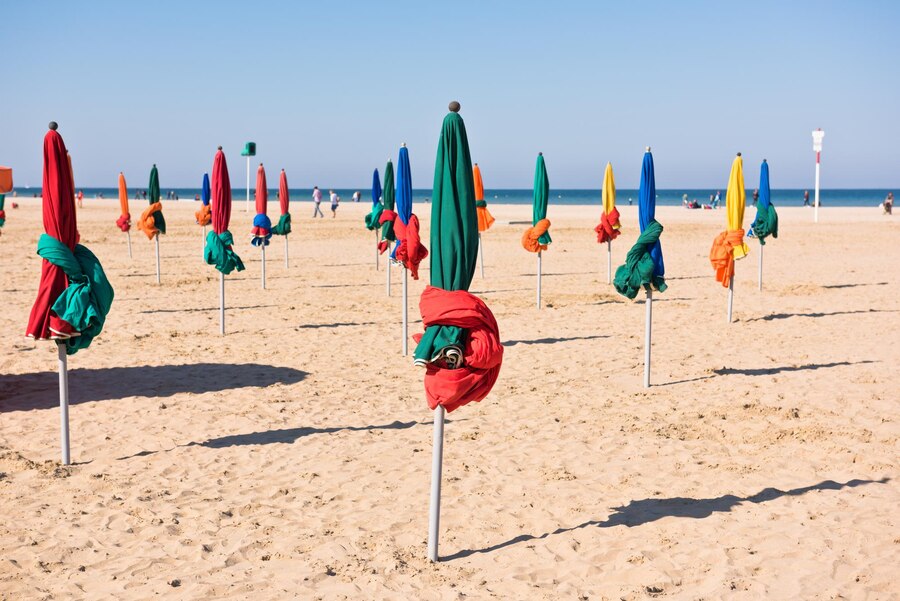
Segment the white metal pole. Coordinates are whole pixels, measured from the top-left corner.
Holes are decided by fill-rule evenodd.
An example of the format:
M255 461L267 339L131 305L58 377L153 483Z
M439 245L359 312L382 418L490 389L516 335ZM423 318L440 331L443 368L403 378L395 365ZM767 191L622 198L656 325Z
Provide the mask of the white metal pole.
M814 208L814 219L817 224L818 222L819 196L820 174L820 153L817 151L816 158L815 185Z
M247 160L246 183L246 195L245 212L249 212L250 202L250 156L247 156Z
M201 255L202 257L205 253L205 242L206 238L207 230L206 226L203 226L202 248L202 251Z
M225 335L225 278L224 274L220 271L220 335Z
M157 284L161 284L160 267L160 252L159 233L155 236L156 254L156 276Z
M58 352L59 389L60 407L61 443L61 455L63 465L71 465L70 450L69 421L69 404L67 370L67 364L66 343L57 341Z
M482 279L485 277L484 272L484 255L482 235L480 231L478 235L479 243L480 267L481 275Z
M542 256L541 251L538 251L537 258L537 308L540 309L541 307L541 287L542 265Z
M444 419L444 406L438 405L434 412L433 446L432 474L429 517L428 548L428 559L433 562L438 562L438 545L440 510L443 441Z
M386 290L388 298L391 294L391 260L389 254L387 258L386 282Z
M764 246L760 243L759 249L758 272L758 288L761 292L762 288L763 261L763 254Z
M652 289L646 289L646 299L645 344L644 388L650 388L650 376L652 332Z
M284 241L285 263L285 268L289 268L289 252L288 239L288 235L284 235Z
M260 246L261 250L261 287L264 291L266 288L266 266L265 245L263 242Z
M378 237L378 229L376 228L374 232L375 234L375 256L376 262L375 260L376 271L380 270L379 269L379 260Z
M132 257L133 259L132 252L132 248L130 235L130 231L126 231L127 241L128 251L130 260Z
M611 270L612 266L611 255L611 242L609 239L607 242L607 260L608 276L607 283L611 285L612 279Z
M732 323L733 306L734 290L734 276L733 274L729 282L728 300L727 315L727 323Z
M408 271L404 266L403 270L402 291L402 352L404 356L408 356Z

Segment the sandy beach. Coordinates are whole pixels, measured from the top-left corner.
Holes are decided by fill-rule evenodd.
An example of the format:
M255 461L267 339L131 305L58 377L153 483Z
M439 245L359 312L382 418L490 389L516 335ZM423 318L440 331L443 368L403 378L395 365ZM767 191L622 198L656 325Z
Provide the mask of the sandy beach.
M202 229L193 222L194 202L163 202L169 233L161 239L162 285L156 285L153 245L133 229L133 261L116 226L118 201L86 199L78 214L82 242L99 256L117 294L104 331L92 346L70 358L72 466L60 466L56 350L22 336L39 280L40 199L7 199L7 222L0 236L2 254L0 336L0 600L121 599L897 599L900 594L898 373L893 343L900 338L900 217L883 217L877 209L823 208L817 225L809 208L779 208L781 236L765 246L765 288L757 290L758 242L737 266L733 324L726 324L726 289L716 283L707 257L712 240L725 225L725 212L658 207L669 289L654 302L653 388L642 387L644 304L621 298L606 281L606 254L593 233L601 208L549 205L553 244L543 257L543 310L535 309L535 257L519 246L530 206L490 205L498 223L484 235L486 278L476 275L471 291L487 300L499 323L506 354L499 381L487 400L450 413L445 435L440 564L425 559L432 428L419 370L400 354L400 268L393 268L392 296L385 294L385 258L374 268L374 237L361 223L371 204L342 202L337 219L310 220L311 202L294 202L290 268L284 267L282 239L268 247L267 290L260 287L260 252L249 244L251 215L236 201L231 226L247 270L227 277L227 337L218 336L218 272L201 261ZM620 205L624 234L613 243L613 266L621 264L637 235L637 206ZM427 260L419 281L409 281L411 333L420 332L417 299L428 280ZM430 206L416 206L428 243ZM135 218L145 204L131 201Z

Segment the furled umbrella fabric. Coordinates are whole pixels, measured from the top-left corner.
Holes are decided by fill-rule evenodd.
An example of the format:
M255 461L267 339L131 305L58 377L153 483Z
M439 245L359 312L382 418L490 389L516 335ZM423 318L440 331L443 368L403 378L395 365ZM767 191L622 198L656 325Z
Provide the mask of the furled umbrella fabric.
M536 164L533 194L533 226L525 231L522 238L522 247L531 252L539 252L545 250L552 241L549 233L550 221L546 218L549 193L549 182L543 155L539 153Z
M635 244L626 256L626 263L617 269L613 283L618 292L630 299L634 299L641 288L663 292L668 288L664 278L665 270L662 251L659 238L664 228L655 220L656 193L655 184L655 173L652 155L649 150L643 156L638 205L640 234Z
M240 271L244 270L244 264L238 255L233 251L233 236L228 229L232 205L231 188L225 156L220 148L215 155L212 173L211 200L212 222L212 230L207 233L206 245L204 251L204 258L207 264L213 265L222 273L226 275L235 270Z
M766 160L763 160L760 171L759 197L757 205L757 211L754 222L751 227L751 235L757 238L761 245L765 245L765 238L771 235L774 239L778 237L778 217L775 209L771 202L771 196L769 176L769 168Z
M149 206L142 214L137 223L137 228L145 233L146 236L151 240L160 234L166 234L166 225L162 210L162 204L160 198L160 189L158 171L155 163L151 169L148 190L148 198Z
M433 409L440 405L450 412L467 403L481 401L489 392L496 381L501 366L503 353L496 321L483 301L467 292L475 271L478 251L477 224L472 165L464 122L457 112L451 112L444 119L437 153L432 201L430 270L431 284L423 293L420 304L425 332L415 337L418 343L414 355L416 364L426 366L425 387L429 407Z
M127 186L124 174L120 172L118 179L118 187L120 207L120 217L117 219L116 224L122 232L128 232L131 226Z
M208 226L211 222L210 193L210 186L209 175L205 173L202 180L201 197L201 206L199 210L195 212L196 223L201 226Z
M97 258L85 247L77 243L78 239L71 169L62 137L54 130L50 130L44 138L44 159L42 197L42 210L45 233L39 238L38 253L43 259L39 291L31 312L25 334L39 340L56 339L65 341L66 353L71 355L88 346L101 331L113 300L114 292Z
M397 218L394 223L394 229L398 242L393 254L393 258L401 262L410 273L414 279L418 279L418 270L420 262L429 255L426 247L421 243L419 219L412 211L412 190L411 173L408 150L404 144L399 151L397 187Z
M495 219L489 211L487 207L487 203L484 198L484 187L481 172L477 163L473 167L473 172L475 196L478 224L478 231L481 232L487 231L494 223Z
M372 194L372 201L373 203L371 212L365 216L365 221L367 229L374 230L380 226L380 218L384 207L381 201L382 195L382 188L379 173L376 168L373 173Z
M611 163L607 163L604 175L602 194L602 200L603 210L600 223L593 229L597 234L597 239L598 243L604 243L615 239L620 233L620 224L619 220L620 216L615 206L615 198L616 192L612 166Z
M395 210L395 196L394 171L392 162L388 161L386 166L384 176L383 203L383 210L379 218L379 222L381 225L381 238L378 245L379 252L384 253L397 238L394 231L394 222L397 218L397 214Z
M13 191L13 171L11 167L4 166L0 166L0 195Z
M285 172L283 168L280 173L279 189L278 196L280 207L280 217L278 222L272 229L272 234L285 236L291 233L291 216L289 210L289 204L290 200L288 184Z
M728 288L735 271L735 261L744 257L749 253L749 247L744 241L743 219L744 215L746 194L742 168L742 158L739 154L733 161L726 196L727 229L719 234L714 240L710 253L710 261L715 273L716 281L720 282L724 287Z
M251 232L251 244L254 246L268 246L272 235L271 228L272 228L271 221L267 214L267 184L265 171L263 165L260 164L257 171L257 175L255 195L255 204L257 213L253 220L253 226Z
M0 194L0 229L5 225L6 216L5 211L5 194Z

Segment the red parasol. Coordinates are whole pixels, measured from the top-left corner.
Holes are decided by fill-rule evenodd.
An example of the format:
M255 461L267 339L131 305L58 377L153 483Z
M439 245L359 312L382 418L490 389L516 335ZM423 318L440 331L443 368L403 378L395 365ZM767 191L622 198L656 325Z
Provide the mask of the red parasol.
M219 148L215 156L212 174L211 197L212 223L213 231L217 234L221 234L228 229L232 207L231 188L227 165L223 151Z
M289 214L289 190L285 171L282 169L280 174L279 191L279 195L280 211L282 215Z

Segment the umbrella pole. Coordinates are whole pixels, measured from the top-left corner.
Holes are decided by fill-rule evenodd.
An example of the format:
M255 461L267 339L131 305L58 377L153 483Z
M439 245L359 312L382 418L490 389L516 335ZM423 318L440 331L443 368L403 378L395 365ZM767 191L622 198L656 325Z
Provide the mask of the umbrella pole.
M438 405L434 412L433 449L432 472L431 490L429 516L428 549L428 557L431 562L438 562L438 543L440 508L443 441L444 419L444 406Z
M391 260L389 254L387 258L386 282L387 297L390 297L391 293Z
M157 284L161 284L160 269L160 253L159 234L155 235L156 255L156 276Z
M408 270L404 267L403 271L402 288L402 352L404 356L408 356Z
M261 250L261 286L264 291L266 288L266 268L265 245L265 239L260 246Z
M763 251L764 247L761 243L759 249L758 272L758 290L762 291L762 285L763 263Z
M483 248L482 235L480 231L478 235L479 243L480 266L481 276L483 280L484 276L484 253Z
M612 267L611 254L611 242L609 239L607 242L607 262L608 274L607 283L610 284L612 283L612 278L611 271Z
M126 231L127 242L129 257L130 259L133 258L132 253L132 248L130 235L130 231Z
M61 441L61 456L63 465L71 465L70 452L69 419L69 403L67 369L67 363L66 344L61 341L57 341L58 355L59 387L60 411Z
M250 158L251 157L247 156L247 160L246 183L246 195L245 212L249 212L250 202Z
M542 256L541 251L538 251L537 258L537 308L540 309L541 307L541 286L542 264Z
M646 298L645 343L645 350L644 357L645 361L644 372L644 387L649 389L650 385L651 346L652 338L652 289L647 288L646 291Z
M220 272L220 335L225 335L225 278L224 273Z
M289 254L288 239L288 235L285 235L284 237L285 265L285 269L289 268Z
M376 271L380 270L379 269L379 260L378 239L378 231L376 228L375 233L375 239L376 243L375 248L375 254L376 262L375 260Z
M201 256L205 256L205 244L206 236L207 232L206 227L204 224L203 228L202 247L202 251Z
M732 323L733 306L734 288L734 275L733 273L729 283L728 301L727 314L727 323Z

